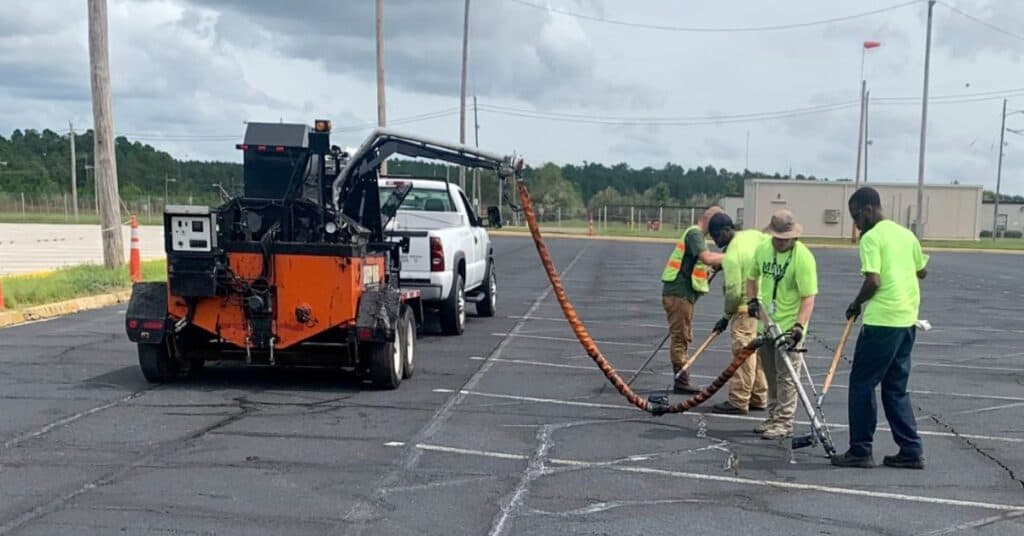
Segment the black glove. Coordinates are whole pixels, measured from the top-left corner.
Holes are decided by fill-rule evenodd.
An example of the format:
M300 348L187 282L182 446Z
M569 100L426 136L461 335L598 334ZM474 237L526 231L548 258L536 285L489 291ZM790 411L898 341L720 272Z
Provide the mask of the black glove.
M803 339L804 333L804 326L798 322L790 329L788 333L788 337L793 347L800 343Z
M846 309L845 316L847 320L854 319L860 316L861 312L861 306L853 301Z
M760 306L759 302L757 298L753 298L747 302L748 312L748 316L755 318L759 318L760 314Z
M729 316L724 316L718 320L715 325L712 331L719 333L723 333L728 327L729 322L730 318Z

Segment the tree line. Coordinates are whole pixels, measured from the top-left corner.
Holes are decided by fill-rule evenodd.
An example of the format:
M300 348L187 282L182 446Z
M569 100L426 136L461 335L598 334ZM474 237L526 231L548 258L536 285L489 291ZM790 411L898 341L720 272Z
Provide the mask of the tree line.
M635 168L623 163L609 165L585 161L581 164L545 164L525 169L525 180L535 201L539 204L571 211L593 210L603 206L708 206L724 196L742 196L744 179L753 177L788 178L778 173L730 170L709 165L688 167L669 162L660 167ZM242 168L240 162L181 161L150 145L121 136L115 142L120 191L123 199L132 200L147 196L162 197L166 178L175 179L169 186L172 197L179 198L189 195L205 198L213 195L213 184L219 184L232 193L241 192ZM52 130L14 130L9 139L0 135L0 192L57 195L70 192L70 149L67 135ZM417 160L394 159L388 163L391 175L430 177L458 182L458 167ZM75 135L78 195L88 198L93 196L95 181L91 168L93 140L92 130ZM480 196L484 207L497 201L497 180L492 172L482 172ZM1024 202L1024 196L1002 194L1002 202ZM829 180L796 174L793 180ZM985 200L995 199L993 192L985 192Z

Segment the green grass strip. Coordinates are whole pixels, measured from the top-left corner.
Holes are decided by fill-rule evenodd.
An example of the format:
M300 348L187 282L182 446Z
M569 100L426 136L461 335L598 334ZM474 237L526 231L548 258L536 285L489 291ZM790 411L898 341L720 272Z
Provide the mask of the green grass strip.
M127 266L112 271L96 264L86 264L59 269L43 275L7 276L2 278L5 305L9 309L22 309L33 306L59 302L75 298L102 294L130 289L132 283L130 279ZM155 260L141 263L143 279L147 281L160 281L166 279L166 260Z

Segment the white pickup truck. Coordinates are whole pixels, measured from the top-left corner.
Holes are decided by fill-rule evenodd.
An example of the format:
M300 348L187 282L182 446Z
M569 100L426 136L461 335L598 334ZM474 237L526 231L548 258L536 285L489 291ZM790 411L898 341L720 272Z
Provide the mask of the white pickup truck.
M474 303L478 316L489 317L496 313L497 285L492 247L486 230L459 186L441 180L392 178L381 178L379 184L382 200L387 199L393 189L405 183L412 183L412 188L386 229L387 235L395 237L409 237L409 248L401 255L400 287L421 290L424 305L439 310L442 331L447 334L460 334L464 331L467 302Z

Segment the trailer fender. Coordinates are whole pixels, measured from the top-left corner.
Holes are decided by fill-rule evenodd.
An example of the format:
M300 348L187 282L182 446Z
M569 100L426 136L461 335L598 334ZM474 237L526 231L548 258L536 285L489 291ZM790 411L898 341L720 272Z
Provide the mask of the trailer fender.
M166 335L168 295L166 282L143 282L134 284L126 312L125 325L127 336L131 342L146 344L157 344L162 343Z
M368 341L385 342L394 340L397 326L401 303L401 294L400 290L391 286L367 287L360 297L356 320L356 334L358 341Z

